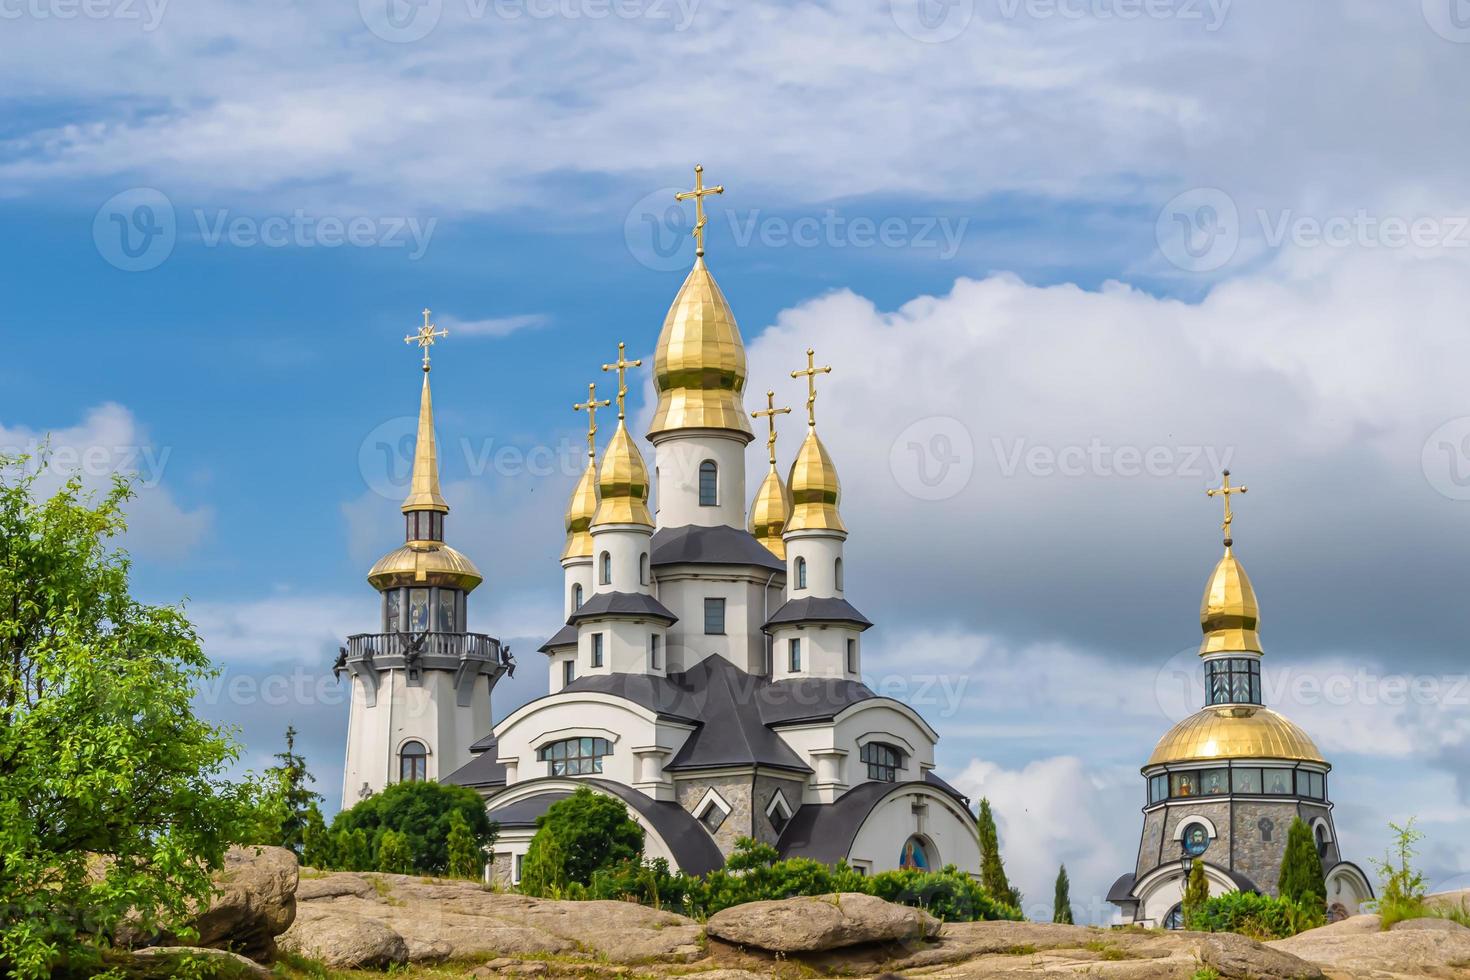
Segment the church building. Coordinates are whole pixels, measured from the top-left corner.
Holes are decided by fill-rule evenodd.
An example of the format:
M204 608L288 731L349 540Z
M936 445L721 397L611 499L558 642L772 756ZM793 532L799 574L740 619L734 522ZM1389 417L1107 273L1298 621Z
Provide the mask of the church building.
M978 875L981 849L968 799L934 773L937 731L909 705L874 693L862 680L864 634L873 625L846 597L840 479L817 426L818 379L833 369L818 365L813 350L789 377L805 384L806 434L784 476L778 463L776 391L773 383L760 410L746 410L747 358L733 312L704 259L705 198L724 187L705 187L698 167L695 189L678 196L695 202L696 259L666 315L650 364L658 400L649 430L653 470L626 423L627 373L644 365L618 344L616 360L601 367L617 379L614 397L599 401L594 383L576 408L588 417L588 462L568 502L562 551L564 623L541 646L550 692L491 722L489 693L514 662L496 638L467 632L467 597L481 579L471 561L444 543L445 502L439 492L428 382L428 347L439 335L428 322L415 338L425 350L423 394L411 493L405 502L406 544L375 565L369 580L383 595L382 632L351 637L338 664L353 677L344 806L399 779L435 779L479 790L500 830L489 874L516 884L538 817L581 786L620 800L646 833L645 854L691 874L715 870L744 835L772 844L784 856L848 863L865 872L952 864ZM753 418L765 421L768 472L753 496L744 484ZM597 412L616 406L617 425L598 459Z
M1181 903L1194 859L1201 860L1212 896L1239 890L1275 895L1289 827L1298 816L1310 825L1325 873L1330 917L1334 920L1356 913L1361 903L1374 897L1367 877L1357 865L1342 859L1334 826L1328 776L1331 767L1304 730L1263 704L1258 599L1242 565L1233 553L1231 496L1248 488L1231 486L1226 470L1222 487L1207 491L1225 499L1224 551L1205 588L1200 615L1204 638L1199 651L1205 675L1206 705L1165 733L1141 771L1145 781L1144 819L1136 866L1114 882L1107 899L1120 908L1124 922L1182 929Z

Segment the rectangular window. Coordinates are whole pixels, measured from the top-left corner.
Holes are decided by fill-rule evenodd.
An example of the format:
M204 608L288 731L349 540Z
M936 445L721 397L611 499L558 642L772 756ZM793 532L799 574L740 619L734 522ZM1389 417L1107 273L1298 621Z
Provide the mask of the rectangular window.
M438 594L439 598L438 627L439 631L451 633L459 632L456 605L456 594L453 590L441 589Z
M846 640L846 668L849 673L857 673L857 640L850 638Z
M1200 772L1201 784L1201 794L1206 795L1223 795L1229 793L1229 769L1210 769Z
M563 662L563 682L564 686L572 683L575 678L575 660L569 659Z
M704 633L708 635L722 635L726 633L725 622L726 602L725 598L715 598L707 597L704 601Z
M1170 785L1170 796L1174 798L1194 797L1200 795L1199 773L1194 771L1169 773Z
M401 600L401 592L397 589L392 589L384 593L386 602L385 627L385 632L398 632L402 627L400 614Z
M1260 662L1254 658L1229 658L1209 661L1206 665L1208 704L1223 704L1240 703L1261 704L1261 687Z
M1232 784L1233 792L1245 794L1262 794L1262 771L1257 768L1237 768L1232 770Z
M789 664L788 668L789 672L796 673L801 671L801 641L798 637L789 640L788 660Z
M1289 769L1263 769L1263 793L1271 795L1292 795L1292 773Z
M603 633L594 633L591 638L592 642L591 655L591 666L594 668L599 668L603 666L604 659L603 646Z
M522 879L525 854L518 854L514 856L513 868L512 883L519 884Z
M1164 774L1151 777L1149 781L1149 803L1155 803L1167 799L1168 795L1168 777Z
M1324 778L1322 774L1299 769L1296 774L1297 795L1313 799L1322 799L1324 795Z
M657 634L653 634L650 639L650 667L656 670L661 669L661 636Z

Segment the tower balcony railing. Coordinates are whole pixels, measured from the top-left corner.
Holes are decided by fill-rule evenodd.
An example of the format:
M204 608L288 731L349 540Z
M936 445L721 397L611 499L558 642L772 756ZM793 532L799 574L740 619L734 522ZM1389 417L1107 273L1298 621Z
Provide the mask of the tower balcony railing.
M386 658L402 658L407 661L416 661L425 658L448 658L458 661L481 661L508 667L512 661L509 648L503 647L497 639L486 634L442 632L386 632L349 635L345 658L349 661L370 661Z

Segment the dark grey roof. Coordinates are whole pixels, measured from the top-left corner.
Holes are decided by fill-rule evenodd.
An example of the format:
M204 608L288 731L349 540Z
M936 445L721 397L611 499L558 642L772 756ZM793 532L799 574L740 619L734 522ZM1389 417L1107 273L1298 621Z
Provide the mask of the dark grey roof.
M612 673L580 676L562 688L562 692L584 692L601 693L625 699L665 717L698 723L701 714L699 705L691 693L674 682L673 678L649 674Z
M830 719L854 704L879 696L860 681L834 678L796 678L765 684L760 693L760 712L765 725L776 725Z
M578 631L575 626L568 624L560 629L540 647L538 652L546 653L555 648L576 644L578 637Z
M552 804L572 796L569 791L550 791L525 798L498 808L492 807L489 812L489 818L503 828L516 828L535 827L538 819L545 814Z
M505 767L496 760L496 751L481 751L463 766L441 779L442 783L477 788L504 785L506 781Z
M768 631L773 626L785 623L810 622L847 623L857 625L863 631L873 624L843 598L807 598L788 600L772 614L763 628Z
M758 711L751 711L751 695L760 687L756 680L720 656L710 656L677 677L680 684L701 695L701 727L692 733L665 769L672 771L752 765L773 767L809 773L810 769L791 748L763 722Z
M497 739L493 732L481 738L471 745L469 751L474 754L493 750L497 748Z
M1133 888L1135 880L1135 873L1129 872L1119 877L1110 888L1105 900L1114 904L1137 903L1138 899L1133 894Z
M678 617L651 596L636 593L605 592L595 594L586 600L568 619L568 625L574 625L586 619L603 616L619 616L660 619L670 624L677 622Z
M863 783L849 790L830 804L804 804L797 811L782 833L776 847L783 858L804 857L826 864L835 864L847 857L857 834L865 820L882 799L891 794L925 784L918 781L892 783L875 781Z
M956 788L940 777L931 770L924 773L924 780L954 798L967 808L969 807L970 799Z
M724 525L708 527L690 525L676 528L663 528L656 531L652 538L651 565L656 566L675 564L715 564L756 566L785 573L785 563L774 555L745 530Z

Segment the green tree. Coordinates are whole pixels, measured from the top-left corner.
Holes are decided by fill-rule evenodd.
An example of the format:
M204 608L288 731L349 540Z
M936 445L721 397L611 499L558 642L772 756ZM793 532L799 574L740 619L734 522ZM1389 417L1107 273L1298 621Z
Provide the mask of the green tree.
M447 871L450 876L478 880L483 876L484 862L484 852L476 842L475 838L462 814L454 810L450 817L450 828L447 838L448 864Z
M469 829L476 846L483 850L491 846L496 838L497 829L488 818L484 800L478 793L465 787L431 782L408 782L394 784L338 814L332 825L333 832L363 830L376 851L380 835L387 830L395 830L407 836L414 871L421 874L445 874L449 863L448 841L453 813L459 813Z
M77 479L66 480L48 499L38 499L36 480L46 472L45 458L0 456L0 976L47 977L55 965L83 972L126 914L132 913L142 930L182 930L196 904L206 901L228 845L244 831L245 794L223 777L238 751L228 733L195 717L192 704L197 684L214 675L193 627L178 608L142 604L129 593L130 560L114 541L125 529L124 506L133 494L122 478L101 494L86 494Z
M999 847L997 830L988 798L981 798L977 820L981 849L981 871L982 885L996 901L1019 908L1023 900L1019 890L1012 887L1008 881Z
M1074 917L1069 894L1069 879L1064 863L1060 868L1055 884L1053 923L1074 924Z
M316 781L308 770L305 758L293 751L297 731L289 725L285 733L286 750L274 756L280 763L265 770L263 782L264 787L257 801L256 825L251 842L286 847L302 857L310 810L316 807L322 796L309 788L309 783Z
M376 855L376 870L387 873L402 874L411 874L414 870L414 857L407 835L399 831L388 829L379 834Z
M537 821L537 830L529 846L521 883L522 892L535 895L546 895L571 884L588 885L594 872L628 861L638 861L643 853L644 831L628 814L625 804L616 799L595 793L586 787L580 787L571 796L552 804Z
M1209 900L1209 885L1205 874L1203 860L1195 857L1188 878L1181 909L1184 927L1188 929L1201 928L1200 919Z
M314 803L307 811L303 833L303 850L301 858L304 865L323 870L338 868L338 856L336 855L335 838L327 827L319 808Z
M1324 871L1311 827L1298 816L1290 826L1278 880L1278 893L1281 897L1306 906L1326 906L1326 888Z
M334 867L340 870L351 871L368 871L374 869L374 857L366 830L359 827L351 830L335 830L331 832L333 844L332 855L335 860Z

